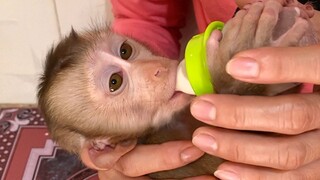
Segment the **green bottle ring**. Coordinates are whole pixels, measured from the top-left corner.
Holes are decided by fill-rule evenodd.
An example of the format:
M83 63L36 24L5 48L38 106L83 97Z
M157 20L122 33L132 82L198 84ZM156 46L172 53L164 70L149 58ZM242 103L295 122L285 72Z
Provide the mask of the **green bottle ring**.
M215 21L210 23L206 29L204 33L193 36L187 45L185 52L186 69L188 78L192 88L197 96L203 95L204 94L208 94L215 93L214 87L211 82L211 78L208 67L206 57L206 47L207 41L213 31L217 29L222 30L224 23L219 21Z

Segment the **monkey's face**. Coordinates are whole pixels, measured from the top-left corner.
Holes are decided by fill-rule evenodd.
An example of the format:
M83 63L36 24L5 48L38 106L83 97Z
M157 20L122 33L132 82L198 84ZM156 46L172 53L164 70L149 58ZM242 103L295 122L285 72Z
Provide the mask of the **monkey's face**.
M76 152L80 145L80 139L106 138L115 143L127 139L138 138L150 129L157 128L167 123L172 119L173 115L188 106L192 97L175 91L177 61L154 55L149 49L129 38L117 35L108 29L97 29L79 35L74 31L47 54L45 71L39 86L39 104L46 118L47 125L52 136L60 145L69 150ZM75 138L64 138L71 135Z
M149 128L157 128L171 120L173 115L186 107L189 103L192 97L183 93L175 92L176 73L178 61L165 58L154 55L150 50L138 43L130 39L115 35L108 35L104 41L98 42L96 48L90 52L89 59L87 65L89 70L87 74L90 98L94 102L93 105L106 116L102 124L108 124L108 128L107 132L118 131L116 133L124 132L134 134L138 134Z

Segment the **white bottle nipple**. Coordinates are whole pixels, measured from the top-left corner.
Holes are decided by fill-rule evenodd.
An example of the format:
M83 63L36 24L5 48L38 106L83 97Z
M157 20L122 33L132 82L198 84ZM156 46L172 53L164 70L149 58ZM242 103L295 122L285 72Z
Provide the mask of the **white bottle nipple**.
M179 64L177 69L176 84L176 91L180 91L188 94L195 95L195 93L192 88L187 76L185 61L184 58Z

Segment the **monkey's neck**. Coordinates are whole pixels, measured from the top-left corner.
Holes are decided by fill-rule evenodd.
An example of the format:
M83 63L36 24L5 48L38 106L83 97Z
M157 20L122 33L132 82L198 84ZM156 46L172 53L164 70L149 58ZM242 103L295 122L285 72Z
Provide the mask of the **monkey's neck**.
M191 140L193 132L194 132L197 127L203 126L203 123L199 121L194 119L190 112L190 108L189 106L184 109L173 116L172 120L168 123L157 129L154 129L154 131L141 138L141 143L146 144L155 144L162 143L167 141L180 140Z

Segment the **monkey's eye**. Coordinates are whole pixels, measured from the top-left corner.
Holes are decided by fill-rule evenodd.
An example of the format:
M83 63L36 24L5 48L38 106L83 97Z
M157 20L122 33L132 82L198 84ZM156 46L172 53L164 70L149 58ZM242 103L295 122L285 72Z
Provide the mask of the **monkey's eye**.
M131 44L130 46L127 42L123 42L120 48L120 57L125 60L127 60L131 57L132 53L132 49Z
M115 73L111 75L109 82L109 88L110 92L114 92L118 90L121 87L123 80L122 76L118 73Z

